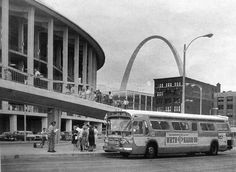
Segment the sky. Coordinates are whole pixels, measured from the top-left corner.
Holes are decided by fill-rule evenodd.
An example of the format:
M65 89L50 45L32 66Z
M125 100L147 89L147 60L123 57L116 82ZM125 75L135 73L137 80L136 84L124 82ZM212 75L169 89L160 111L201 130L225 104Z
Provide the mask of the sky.
M211 38L200 38L193 42L186 52L186 76L212 85L221 84L222 91L236 91L236 76L235 78L236 68L236 1L232 0L147 0L40 0L50 7L75 23L82 28L94 38L101 46L105 54L105 64L97 73L97 84L98 88L109 90L118 90L127 64L133 52L140 42L146 38L153 35L159 35L169 40L176 49L182 60L184 43L187 45L196 37L210 33L215 35ZM140 50L134 62L127 86L128 90L142 91L149 93L154 93L153 79L180 76L178 70L174 57L170 49L165 42L159 39L153 39L145 44Z

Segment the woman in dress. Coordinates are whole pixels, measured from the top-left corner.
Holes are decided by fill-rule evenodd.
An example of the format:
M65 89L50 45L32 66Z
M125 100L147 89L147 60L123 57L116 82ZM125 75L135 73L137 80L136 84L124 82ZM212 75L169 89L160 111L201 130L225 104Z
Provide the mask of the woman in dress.
M95 146L95 139L94 130L93 126L90 126L89 129L88 139L89 145L89 151L93 151L93 150Z

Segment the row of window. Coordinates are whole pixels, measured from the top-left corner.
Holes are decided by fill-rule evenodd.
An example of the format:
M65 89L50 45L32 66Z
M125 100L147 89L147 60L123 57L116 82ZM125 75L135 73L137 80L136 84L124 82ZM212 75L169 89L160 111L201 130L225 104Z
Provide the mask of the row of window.
M216 129L219 131L229 131L229 127L228 124L224 123L219 123L215 125L212 123L206 123L203 122L199 124L202 131L215 131ZM193 131L197 131L198 129L198 127L197 122L192 122L190 126L188 122L171 122L171 124L174 130L179 131L189 131L189 130ZM148 133L148 129L147 122L145 121L134 121L133 124L134 134L146 134ZM166 121L162 121L153 120L151 123L152 128L156 130L169 130L170 128L170 124Z
M229 102L233 102L233 96L230 96L226 97L226 101ZM223 102L224 102L225 98L225 97L218 97L217 100L218 103Z
M165 83L165 87L169 87L176 86L174 87L181 86L182 86L181 82L175 82L173 83ZM157 87L162 88L164 87L164 84L162 83L160 84L158 84Z
M226 109L233 109L233 104L227 104ZM225 109L224 108L224 105L218 105L218 109L221 110Z
M167 106L163 107L157 107L157 111L161 111L172 112L172 106ZM181 110L181 106L174 106L174 110L173 108L174 112L180 112Z
M172 128L175 130L179 130L177 131L184 130L188 130L197 131L198 129L197 123L196 122L192 122L190 126L188 122L171 122ZM170 128L170 126L168 122L166 121L158 121L154 120L156 121L151 121L152 128L158 130L169 130ZM215 125L212 123L200 123L200 127L202 131L215 131ZM227 131L229 129L227 124L217 124L217 130L223 131Z

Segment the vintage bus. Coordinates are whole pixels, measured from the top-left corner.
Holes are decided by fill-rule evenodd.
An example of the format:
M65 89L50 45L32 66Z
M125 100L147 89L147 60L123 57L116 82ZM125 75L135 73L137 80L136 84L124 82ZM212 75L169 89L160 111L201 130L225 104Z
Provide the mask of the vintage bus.
M203 152L212 155L217 155L219 151L224 151L232 149L233 142L232 139L229 126L228 117L225 116L186 114L163 112L146 111L132 110L126 110L122 111L107 112L105 119L107 123L106 128L106 135L103 148L106 152L116 151L120 152L124 156L142 154L149 158L154 158L161 154L171 154L180 153L193 154L199 152Z

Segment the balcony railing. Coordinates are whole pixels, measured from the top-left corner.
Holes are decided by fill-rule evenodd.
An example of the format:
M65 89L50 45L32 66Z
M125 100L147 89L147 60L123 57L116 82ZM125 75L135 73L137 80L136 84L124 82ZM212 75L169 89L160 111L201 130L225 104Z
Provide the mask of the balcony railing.
M75 96L82 99L86 99L91 101L95 101L99 103L106 104L117 107L122 108L133 109L133 105L135 109L139 109L140 105L139 103L131 101L126 105L124 105L124 99L122 98L118 100L114 98L111 103L108 94L101 93L100 91L90 92L92 91L81 90L82 87L79 87L78 95L76 92L75 94L74 86L75 86L73 82L68 82L66 83L67 87L67 91L63 89L64 82L59 80L54 80L50 82L54 83L53 84L53 91L56 92L66 94L73 96ZM49 89L49 84L50 80L47 79L42 76L38 76L30 75L26 73L16 69L12 67L7 67L0 66L0 77L3 79L19 83L24 84L28 86L35 87L43 89ZM32 79L33 77L33 83L31 86L28 82L31 76ZM23 109L19 107L14 108L12 106L12 110L15 109ZM146 109L151 110L150 106Z

